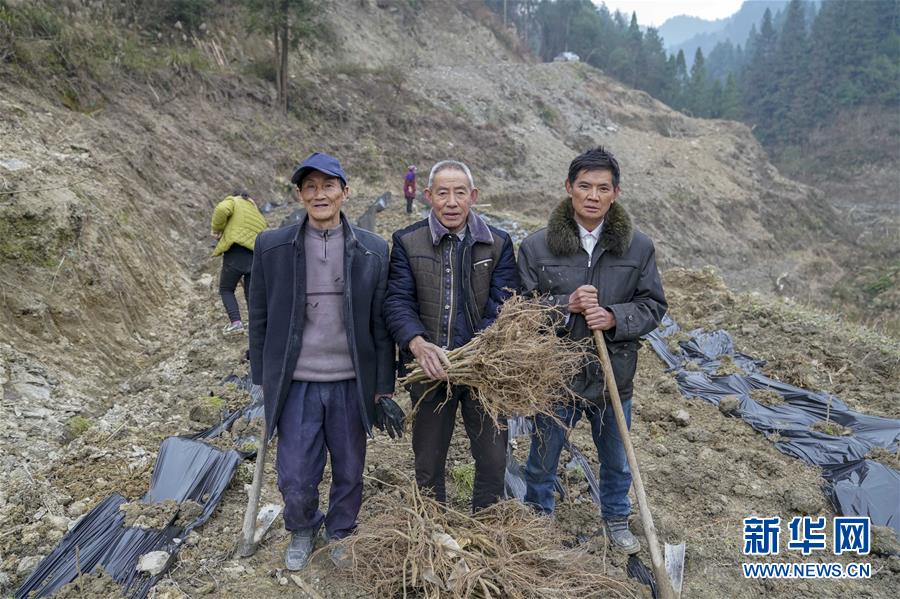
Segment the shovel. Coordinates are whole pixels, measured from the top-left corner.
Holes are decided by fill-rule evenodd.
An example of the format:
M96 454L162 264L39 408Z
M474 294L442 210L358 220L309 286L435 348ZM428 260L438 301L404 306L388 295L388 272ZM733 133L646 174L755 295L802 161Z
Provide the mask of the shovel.
M264 429L262 441L257 451L256 462L253 481L250 489L248 503L245 513L241 538L237 550L237 556L246 558L255 554L260 542L274 522L281 510L281 506L274 504L268 504L259 509L259 501L264 474L264 469L268 443L267 427L263 424Z
M681 595L685 544L675 545L665 544L665 561L660 551L655 528L650 511L638 465L618 391L608 351L602 331L594 330L593 336L604 375L606 386L609 390L618 429L624 445L636 495L641 519L649 547L654 577L656 581L660 599L678 599Z

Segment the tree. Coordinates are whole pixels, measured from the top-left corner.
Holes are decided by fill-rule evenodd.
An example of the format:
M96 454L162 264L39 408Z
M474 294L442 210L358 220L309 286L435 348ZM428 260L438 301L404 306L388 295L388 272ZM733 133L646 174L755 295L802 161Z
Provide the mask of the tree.
M735 120L741 118L741 113L740 96L734 74L728 74L719 105L719 115L721 118Z
M787 8L782 29L778 39L773 59L773 69L771 76L774 80L774 112L771 123L763 125L769 138L784 144L800 145L802 133L807 127L808 108L805 101L809 96L807 85L809 80L809 59L806 29L804 3L800 0L792 0Z
M314 39L315 28L314 15L318 14L314 0L246 0L249 17L250 29L268 31L273 36L275 75L277 94L277 103L282 113L287 113L287 100L289 61L289 49L296 48L301 39Z
M692 66L687 95L688 99L688 107L694 116L708 116L711 108L709 93L709 85L707 81L707 76L704 57L701 48L697 46Z
M754 123L771 123L774 116L777 92L773 75L774 69L774 61L777 39L777 34L774 27L771 11L767 9L764 14L759 34L748 38L748 48L752 47L753 53L747 68L742 79L742 100L745 110L744 117ZM756 132L762 141L767 142L772 141L767 137L768 127Z

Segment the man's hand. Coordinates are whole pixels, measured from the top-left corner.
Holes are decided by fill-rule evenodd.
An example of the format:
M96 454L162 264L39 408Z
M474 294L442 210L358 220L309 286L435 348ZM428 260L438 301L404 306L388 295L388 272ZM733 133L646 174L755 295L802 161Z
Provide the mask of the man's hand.
M582 285L575 290L569 297L568 309L570 313L583 313L590 308L598 306L598 293L596 288L591 285Z
M584 316L588 326L591 330L597 330L606 331L616 327L616 320L613 313L598 305L585 310Z
M220 239L222 235L222 232L220 232L212 231L211 234L216 240Z
M448 376L445 370L445 366L449 367L450 363L446 356L445 351L440 347L427 341L421 336L416 336L409 344L409 349L413 354L417 362L429 378L436 380L447 380Z
M375 398L375 426L389 435L391 439L402 437L405 415L401 407L388 395L382 395Z

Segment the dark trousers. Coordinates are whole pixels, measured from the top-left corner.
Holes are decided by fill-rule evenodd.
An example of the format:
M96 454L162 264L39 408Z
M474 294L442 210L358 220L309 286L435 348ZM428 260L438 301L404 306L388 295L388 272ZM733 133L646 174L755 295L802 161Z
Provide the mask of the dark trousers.
M584 415L590 423L592 436L598 454L600 496L602 517L606 520L627 518L631 510L628 494L632 479L622 439L615 421L614 411L610 403L600 405L567 403L557 405L555 409L557 418L571 430ZM548 514L553 512L555 507L554 491L558 464L567 433L559 424L544 415L536 415L535 420L535 430L532 436L530 451L525 470L527 488L525 502ZM632 389L629 385L622 393L622 405L627 424L630 430Z
M240 321L241 317L238 303L235 293L238 284L242 283L245 299L249 302L249 295L252 260L253 254L251 250L235 244L224 253L219 285L219 292L229 318L231 322Z
M445 384L441 386L426 398L416 414L412 430L412 444L415 457L416 482L420 488L430 493L440 502L446 502L445 476L447 456L455 423L457 408L461 409L463 422L470 441L471 454L475 461L475 473L472 506L473 511L489 506L503 497L506 456L507 432L498 430L482 410L480 403L473 399L469 387L454 386L448 399ZM411 394L415 403L422 401L420 393L414 388Z
M362 480L366 447L366 436L361 417L359 399L355 379L336 382L292 382L278 425L278 447L276 465L278 485L285 503L284 518L286 530L315 532L324 522L329 538L343 538L354 531L362 498L363 484ZM326 460L326 448L331 457L332 477L327 516L319 510L319 485L323 477Z
M413 211L413 205L415 198L416 197L405 196L406 202L406 212L408 213L412 213Z

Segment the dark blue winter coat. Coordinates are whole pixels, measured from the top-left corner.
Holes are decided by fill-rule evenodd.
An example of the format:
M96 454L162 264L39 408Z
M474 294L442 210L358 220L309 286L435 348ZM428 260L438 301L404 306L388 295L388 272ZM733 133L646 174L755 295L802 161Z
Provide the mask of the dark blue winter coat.
M271 436L275 429L289 389L293 372L301 350L306 302L306 286L303 229L307 225L305 219L303 223L261 233L257 238L254 251L249 304L249 335L252 382L263 386L267 432ZM371 425L374 420L374 395L392 393L394 389L394 345L382 318L388 271L388 246L385 240L372 233L350 225L342 214L344 246L344 317L366 431L371 435Z

